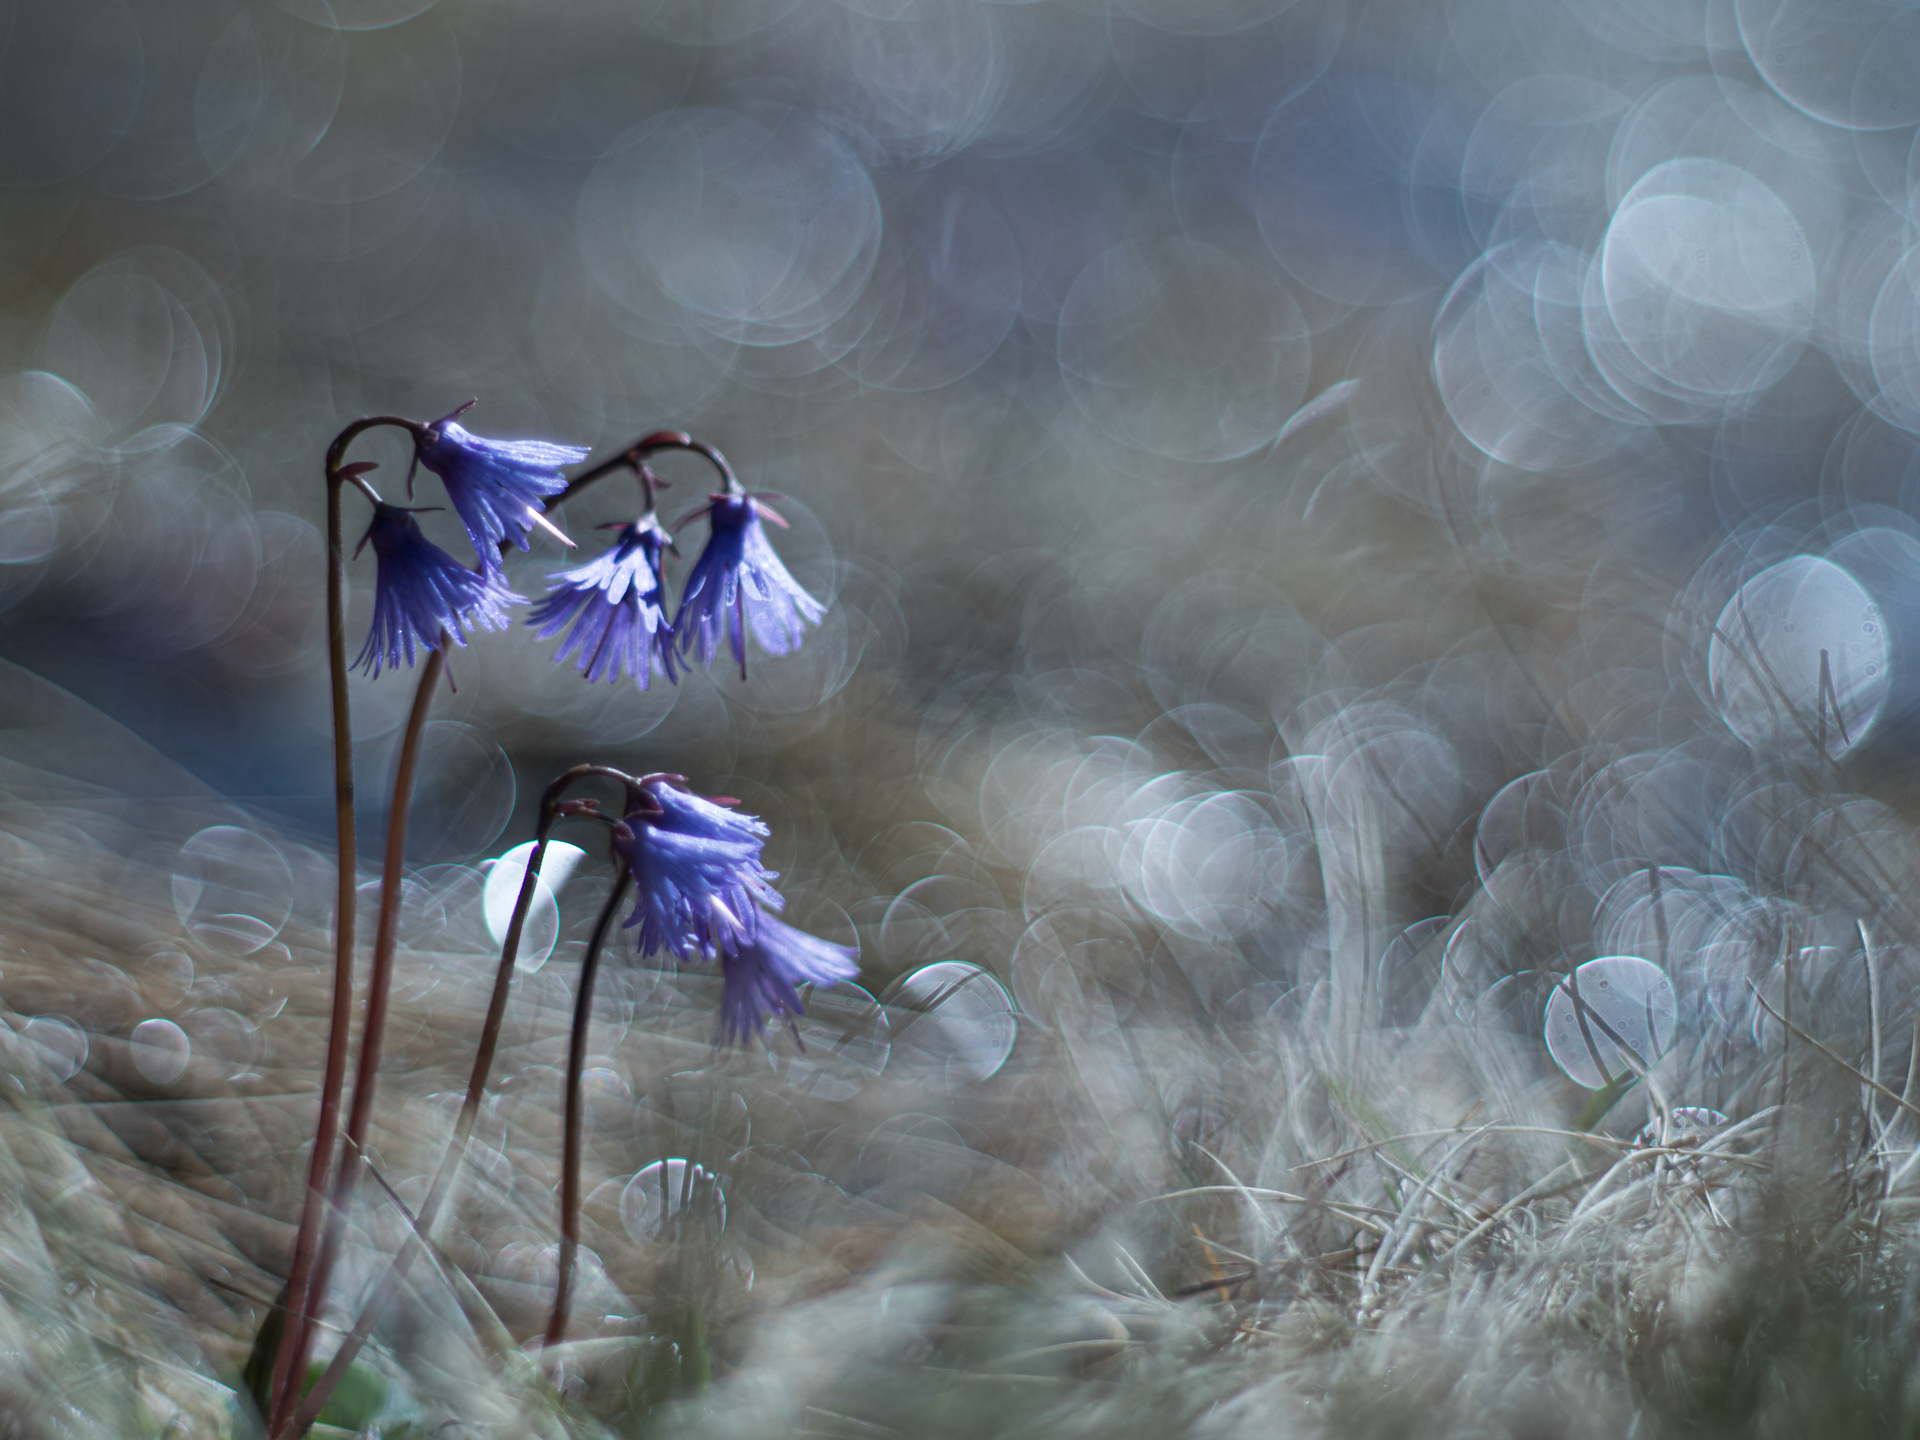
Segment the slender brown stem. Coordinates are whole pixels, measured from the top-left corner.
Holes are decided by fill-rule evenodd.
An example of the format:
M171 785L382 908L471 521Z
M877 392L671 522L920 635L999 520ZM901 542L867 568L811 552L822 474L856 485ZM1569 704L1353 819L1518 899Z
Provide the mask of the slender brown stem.
M574 478L563 491L547 499L544 503L545 511L551 512L578 495L602 478L621 469L632 468L632 452L628 451L607 460Z
M304 1349L310 1326L311 1278L337 1137L351 1031L353 1002L352 959L356 918L357 859L351 722L345 645L346 593L342 486L360 476L341 474L345 453L353 440L373 427L392 426L418 433L417 423L394 415L361 418L344 428L330 444L325 459L327 518L327 578L326 603L336 799L337 886L335 921L335 969L327 1048L313 1150L309 1162L307 1184L285 1291L287 1325L275 1354L269 1405L270 1427L284 1419L296 1392L294 1354Z
M286 1433L310 1348L314 1306L314 1267L323 1258L321 1241L327 1213L326 1196L340 1130L340 1114L351 1036L353 1001L352 961L356 921L357 853L355 833L351 722L345 648L346 586L341 487L353 482L378 503L360 473L363 467L344 465L351 443L369 430L385 427L404 429L417 443L431 428L401 415L375 415L350 422L333 440L326 451L328 568L327 611L335 764L338 865L335 977L315 1139L283 1302L287 1324L275 1352L267 1415L269 1435ZM619 467L638 468L643 455L657 448L700 448L680 432L658 432L639 441L620 456L575 480L548 509ZM482 1087L498 1029L484 1042L487 1063L475 1065ZM496 1004L504 1005L505 983L496 985ZM363 1089L371 1103L371 1086L356 1087L356 1109ZM348 1150L358 1168L357 1144ZM428 663L444 664L438 650ZM462 1110L469 1131L472 1118Z
M480 1040L453 1135L407 1241L392 1260L379 1288L302 1404L287 1434L298 1435L312 1424L396 1294L431 1233L469 1144L496 1054L522 937L562 794L580 779L596 776L633 784L633 777L605 767L584 765L572 768L549 785L542 798L535 843L507 931Z
M344 541L339 489L349 481L364 485L357 470L340 473L351 442L370 429L388 426L407 430L416 440L430 428L405 417L382 415L358 419L338 434L327 450L329 568L328 613L334 720L340 865L335 986L319 1122L286 1294L289 1331L277 1350L269 1410L269 1435L297 1433L310 1424L332 1383L316 1386L294 1426L288 1424L311 1345L314 1298L325 1294L345 1203L357 1182L384 1026L392 953L390 904L397 905L398 884L392 871L396 837L391 829L379 934L385 941L385 967L379 938L370 984L369 1011L345 1152L333 1184L336 1206L330 1215L325 1200L336 1145L352 1017L352 957L357 860L354 845L350 715L346 693ZM430 1225L467 1142L497 1042L514 962L505 956L469 1091L450 1151L422 1214L423 1225ZM651 476L644 474L644 456L658 449L690 449L713 462L731 489L738 484L720 452L677 431L657 431L639 440L622 453L581 475L545 507L551 510L616 469L633 469L651 492ZM396 1288L416 1247L410 1242L396 1259L381 1297L356 1329L362 1343L386 1297ZM555 787L591 772L622 780L633 793L633 778L604 767L579 767ZM343 1347L325 1377L336 1383L359 1344ZM394 818L399 821L399 853L404 856L404 806L396 802ZM437 671L444 665L444 644L426 662ZM533 866L521 900L531 903ZM415 720L425 714L417 695Z
M642 518L655 515L657 508L657 491L665 485L644 462L635 465L634 472L642 490L644 504Z
M335 1175L310 1291L314 1315L322 1310L341 1241L346 1215L364 1165L363 1152L376 1089L390 996L400 902L403 890L406 838L422 740L433 697L445 672L445 651L450 639L444 629L422 666L411 711L402 737L389 816L374 952L369 977L365 1016L343 1149ZM294 1355L295 1375L304 1375L314 1331L310 1318Z
M684 432L661 430L643 437L621 452L575 477L563 491L546 501L546 509L550 511L562 505L607 475L624 468L639 471L647 455L663 450L679 449L699 454L716 468L730 493L739 488L739 483L724 455L712 446L693 439Z
M563 1339L569 1308L572 1276L578 1247L583 1124L581 1086L598 964L608 929L629 882L630 872L622 865L594 927L581 967L569 1046L565 1101L565 1122L560 1220L561 1235L553 1306L544 1344L554 1346Z

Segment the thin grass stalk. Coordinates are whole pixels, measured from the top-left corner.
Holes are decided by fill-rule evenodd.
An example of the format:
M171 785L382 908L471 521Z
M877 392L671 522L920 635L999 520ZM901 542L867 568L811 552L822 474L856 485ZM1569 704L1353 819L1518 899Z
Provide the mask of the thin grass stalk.
M1808 1032L1793 1024L1788 1015L1773 1009L1749 979L1748 985L1757 1003L1783 1025L1790 1036L1799 1038L1852 1077L1860 1085L1871 1089L1892 1102L1904 1112L1920 1119L1920 1107L1875 1080Z
M1880 1083L1882 1068L1882 1045L1880 991L1880 978L1871 935L1864 920L1856 919L1856 928L1861 938L1868 983L1871 1058L1870 1077L1876 1084ZM1883 1145L1888 1127L1881 1122L1877 1100L1868 1090L1862 1096L1869 1118L1869 1134L1874 1145Z
M571 1296L572 1274L578 1249L581 1157L584 1127L581 1085L599 959L607 933L630 878L630 872L622 865L594 927L581 968L569 1046L566 1088L560 1226L561 1235L553 1307L544 1342L549 1347L563 1340Z

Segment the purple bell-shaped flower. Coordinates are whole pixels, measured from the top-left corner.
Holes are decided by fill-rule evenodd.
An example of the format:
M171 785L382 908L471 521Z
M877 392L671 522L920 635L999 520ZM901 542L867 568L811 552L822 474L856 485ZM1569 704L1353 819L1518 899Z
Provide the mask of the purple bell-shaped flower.
M524 598L510 591L497 574L471 570L425 538L412 512L402 507L376 503L373 519L354 555L371 543L377 562L375 597L370 635L355 664L376 676L382 668L414 663L416 650L433 651L443 630L459 645L465 646L467 625L498 629L508 625L507 606L524 603Z
M583 566L549 575L555 583L533 610L527 623L538 626L539 639L549 639L566 628L567 634L555 658L557 663L578 650L578 667L589 681L615 681L630 672L643 690L656 670L670 682L676 681L678 661L671 626L665 613L661 558L671 540L651 512L623 528L614 546Z
M799 1016L804 1010L797 988L800 983L832 984L857 974L856 951L804 933L767 914L758 918L753 938L739 942L733 950L721 955L723 990L716 1030L715 1044L744 1043L751 1035L764 1033L769 1015Z
M688 574L673 626L683 650L693 652L703 666L710 667L724 635L738 665L745 666L745 632L749 624L756 639L770 654L785 655L800 644L806 624L818 624L826 607L811 597L788 572L765 535L763 517L783 526L787 523L761 499L741 492L710 495L708 542Z
M639 928L638 951L644 958L664 950L682 959L731 952L744 940L751 940L761 919L761 906L777 908L783 903L769 883L776 877L759 863L767 828L758 818L677 788L670 781L679 777L651 776L612 833L613 846L631 872L636 888L635 908L624 925Z
M581 461L588 453L587 449L534 440L492 440L469 433L457 420L473 401L415 434L415 460L440 478L449 500L465 528L484 569L495 573L501 568L499 549L502 540L510 540L523 551L528 550L527 534L534 525L544 526L568 545L572 543L544 518L543 500L564 490L567 482L556 467Z

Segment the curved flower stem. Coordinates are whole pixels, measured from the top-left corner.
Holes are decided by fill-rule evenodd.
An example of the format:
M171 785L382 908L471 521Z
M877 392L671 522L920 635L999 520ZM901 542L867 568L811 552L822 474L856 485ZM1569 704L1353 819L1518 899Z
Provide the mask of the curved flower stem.
M326 453L327 557L326 603L329 671L334 748L337 867L335 927L335 970L327 1047L316 1127L301 1215L286 1284L284 1317L290 1320L275 1351L268 1412L273 1419L283 1418L295 1391L293 1353L302 1348L310 1323L311 1280L338 1131L352 1021L353 990L352 973L357 873L352 735L345 643L346 595L342 487L349 482L365 486L356 469L343 474L342 465L350 442L369 429L388 425L415 431L417 423L397 416L374 416L355 421L337 435Z
M744 493L744 489L724 455L714 447L704 442L695 440L683 432L662 430L642 439L628 452L637 461L645 455L664 449L679 449L698 454L709 461L719 473L728 494Z
M621 866L592 932L579 977L568 1055L560 1219L561 1236L553 1307L544 1342L548 1346L558 1345L564 1336L570 1300L572 1275L578 1246L583 1119L580 1089L598 965L605 938L631 877L627 867Z
M575 477L564 490L546 502L546 509L552 511L607 475L624 468L644 473L644 460L647 455L663 450L679 449L699 454L717 469L729 494L744 493L741 485L723 454L715 448L680 431L661 430L638 439L625 450ZM651 509L653 480L649 475L646 479Z
M554 821L567 811L560 803L565 792L581 779L592 777L615 779L630 787L635 778L607 767L581 764L560 775L543 793L535 842L509 924L463 1103L455 1123L453 1136L437 1170L430 1190L416 1217L412 1234L394 1257L377 1291L300 1407L291 1426L279 1433L294 1437L310 1426L349 1368L426 1244L463 1160L486 1089L501 1033L525 924L531 908Z

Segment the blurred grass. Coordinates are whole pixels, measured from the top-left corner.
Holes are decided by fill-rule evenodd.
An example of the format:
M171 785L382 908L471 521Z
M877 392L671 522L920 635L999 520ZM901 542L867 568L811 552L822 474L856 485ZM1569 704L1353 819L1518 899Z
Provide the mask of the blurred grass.
M1505 1088L1496 1052L1522 1042L1430 1014L1357 1068L1337 1062L1316 1030L1263 1016L1196 1035L1179 1014L1139 1015L1124 1031L1061 1023L947 1115L968 1137L893 1156L899 1179L839 1136L931 1097L912 1077L877 1081L854 1102L810 1101L747 1057L705 1051L705 983L689 976L601 1006L607 1053L631 1073L637 1111L596 1112L588 1187L660 1152L716 1157L727 1191L726 1232L663 1246L628 1241L608 1200L591 1209L580 1340L534 1365L518 1349L545 1321L563 1002L534 986L516 998L517 1039L435 1272L422 1272L339 1411L386 1433L747 1434L1269 1434L1703 1434L1908 1432L1915 1205L1887 1193L1854 1085L1833 1066L1796 1060L1789 1107L1670 1152L1575 1138L1577 1095ZM203 1067L164 1087L145 1082L113 1034L170 982L117 941L178 928L141 895L141 872L87 837L96 816L45 806L5 817L42 847L34 883L10 870L8 994L59 987L94 1039L86 1070L52 1085L45 1053L11 1038L5 1124L7 1400L23 1434L222 1434L230 1429L237 1372L287 1244L304 1110L318 1052L323 933L294 931L291 972L231 964L234 1005L273 985L291 996L266 1028L274 1063L225 1082ZM419 951L402 964L441 975L430 1001L401 999L376 1140L377 1168L401 1193L435 1161L447 1114L420 1098L451 1089L480 1000L482 957ZM392 1205L370 1192L342 1298L364 1290L401 1233ZM1167 1105L1194 1092L1219 1108L1203 1142L1167 1143ZM56 877L116 873L111 914ZM1493 1207L1545 1179L1560 1182L1496 1218ZM217 956L198 948L202 984L223 979ZM68 990L76 965L98 977L85 993Z

